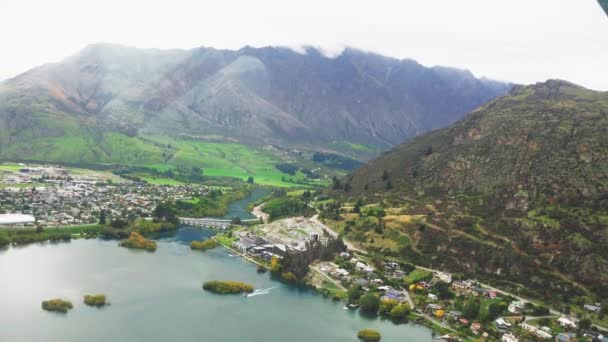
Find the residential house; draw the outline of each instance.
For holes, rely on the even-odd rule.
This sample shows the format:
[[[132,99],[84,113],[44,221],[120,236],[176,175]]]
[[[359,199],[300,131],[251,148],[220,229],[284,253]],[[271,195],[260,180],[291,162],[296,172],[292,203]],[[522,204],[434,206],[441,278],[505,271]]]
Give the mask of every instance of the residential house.
[[[559,325],[565,328],[577,329],[577,326],[574,319],[567,317],[560,317],[557,322],[558,322]]]
[[[475,296],[482,296],[486,294],[487,290],[483,288],[475,286],[470,289],[472,294]]]
[[[508,311],[512,313],[522,313],[525,307],[525,303],[521,301],[514,301],[510,303],[508,307]]]
[[[432,301],[436,301],[438,300],[438,296],[434,294],[430,293],[428,295],[428,299]]]
[[[383,296],[380,298],[384,300],[393,299],[398,301],[401,302],[405,301],[405,296],[402,292],[392,289],[388,290],[387,290]]]
[[[518,338],[514,335],[511,333],[504,333],[501,339],[502,342],[518,342]]]
[[[512,327],[512,324],[508,322],[503,318],[502,317],[497,319],[496,318],[495,323],[496,327],[500,330],[504,330],[509,329]]]
[[[567,332],[565,333],[561,333],[556,336],[555,339],[556,342],[575,342],[577,341],[576,336],[576,334],[571,332]]]
[[[603,335],[598,332],[592,331],[585,331],[584,333],[583,331],[583,336],[586,337],[590,338],[593,342],[599,341],[603,341],[604,337]]]
[[[473,322],[470,327],[471,331],[476,335],[478,335],[481,331],[482,326],[481,323],[477,322]]]
[[[436,277],[441,281],[449,284],[452,283],[452,275],[448,273],[442,272],[435,272],[434,275]]]
[[[587,304],[584,304],[584,309],[591,312],[598,313],[601,311],[601,307],[599,306]]]
[[[454,319],[455,320],[459,320],[462,315],[463,314],[459,311],[450,311],[445,315],[448,317],[450,317]]]

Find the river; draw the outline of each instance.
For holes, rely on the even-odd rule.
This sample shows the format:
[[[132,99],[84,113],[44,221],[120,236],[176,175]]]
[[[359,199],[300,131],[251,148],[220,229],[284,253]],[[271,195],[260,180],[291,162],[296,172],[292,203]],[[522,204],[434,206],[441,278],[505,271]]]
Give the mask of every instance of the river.
[[[258,274],[254,266],[220,248],[204,252],[191,251],[187,243],[194,239],[199,240],[211,236],[211,231],[183,227],[176,235],[158,240],[158,250],[152,253],[118,247],[117,242],[94,239],[55,244],[35,244],[23,247],[14,247],[0,251],[0,341],[195,341],[260,342],[286,341],[295,342],[324,341],[356,341],[356,332],[363,328],[375,328],[383,334],[383,341],[432,341],[431,330],[414,324],[395,325],[387,321],[361,317],[357,312],[343,309],[343,304],[324,298],[313,291],[294,287],[272,280],[269,274]],[[251,283],[258,289],[272,288],[267,294],[248,298],[238,295],[217,295],[201,290],[202,282],[215,279],[236,280]],[[74,303],[74,309],[65,315],[41,310],[41,301],[56,297],[68,299]],[[105,293],[112,305],[100,309],[85,306],[81,301],[84,294]]]
[[[270,193],[270,190],[266,188],[254,188],[249,196],[237,201],[233,202],[229,204],[227,214],[222,218],[227,219],[231,219],[237,217],[242,220],[255,219],[256,217],[250,213],[248,206],[250,203],[255,201],[265,196]]]

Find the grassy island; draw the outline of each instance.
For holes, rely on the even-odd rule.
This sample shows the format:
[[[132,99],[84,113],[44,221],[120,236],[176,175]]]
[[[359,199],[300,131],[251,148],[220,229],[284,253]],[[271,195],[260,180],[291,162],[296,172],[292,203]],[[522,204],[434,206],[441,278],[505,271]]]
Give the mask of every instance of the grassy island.
[[[42,302],[42,309],[48,311],[58,312],[62,313],[66,313],[73,308],[72,302],[60,299],[51,299]]]
[[[378,331],[370,329],[363,329],[358,332],[357,336],[361,341],[366,342],[376,342],[381,340],[381,335]]]
[[[199,241],[192,241],[190,247],[194,250],[207,250],[215,248],[218,244],[215,240],[211,239],[207,239],[209,240]]]
[[[138,249],[144,249],[150,251],[155,251],[157,247],[156,242],[151,240],[145,239],[140,233],[136,232],[131,232],[129,238],[121,241],[119,245],[123,247]]]
[[[101,307],[106,305],[106,296],[102,294],[98,294],[94,295],[85,295],[84,298],[84,303],[87,305],[92,306]]]
[[[254,289],[253,285],[245,283],[234,281],[210,281],[203,284],[203,289],[209,291],[220,294],[228,294],[247,293],[251,293]]]

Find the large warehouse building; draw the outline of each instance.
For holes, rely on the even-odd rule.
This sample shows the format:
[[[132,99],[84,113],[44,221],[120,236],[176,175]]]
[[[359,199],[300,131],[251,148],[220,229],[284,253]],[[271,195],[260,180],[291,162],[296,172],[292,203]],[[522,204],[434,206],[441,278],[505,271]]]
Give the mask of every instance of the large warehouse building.
[[[28,225],[33,225],[35,222],[35,217],[30,215],[16,214],[0,214],[0,226],[20,227]]]

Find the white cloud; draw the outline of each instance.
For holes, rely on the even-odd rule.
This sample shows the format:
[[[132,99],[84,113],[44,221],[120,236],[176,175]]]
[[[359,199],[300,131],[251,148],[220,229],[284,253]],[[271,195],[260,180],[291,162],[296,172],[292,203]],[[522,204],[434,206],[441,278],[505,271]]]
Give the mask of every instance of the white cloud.
[[[42,63],[59,60],[92,42],[111,42],[140,47],[189,48],[200,46],[237,49],[245,45],[319,46],[331,56],[346,46],[353,46],[400,58],[413,58],[426,65],[442,65],[466,68],[480,76],[531,84],[551,78],[562,78],[596,89],[608,90],[605,62],[608,58],[608,19],[594,0],[464,0],[460,1],[420,0],[330,1],[312,0],[297,2],[281,0],[166,1],[122,0],[89,1],[61,0],[47,1],[22,0],[0,2],[0,40],[2,47],[0,58],[0,77],[14,75]]]

